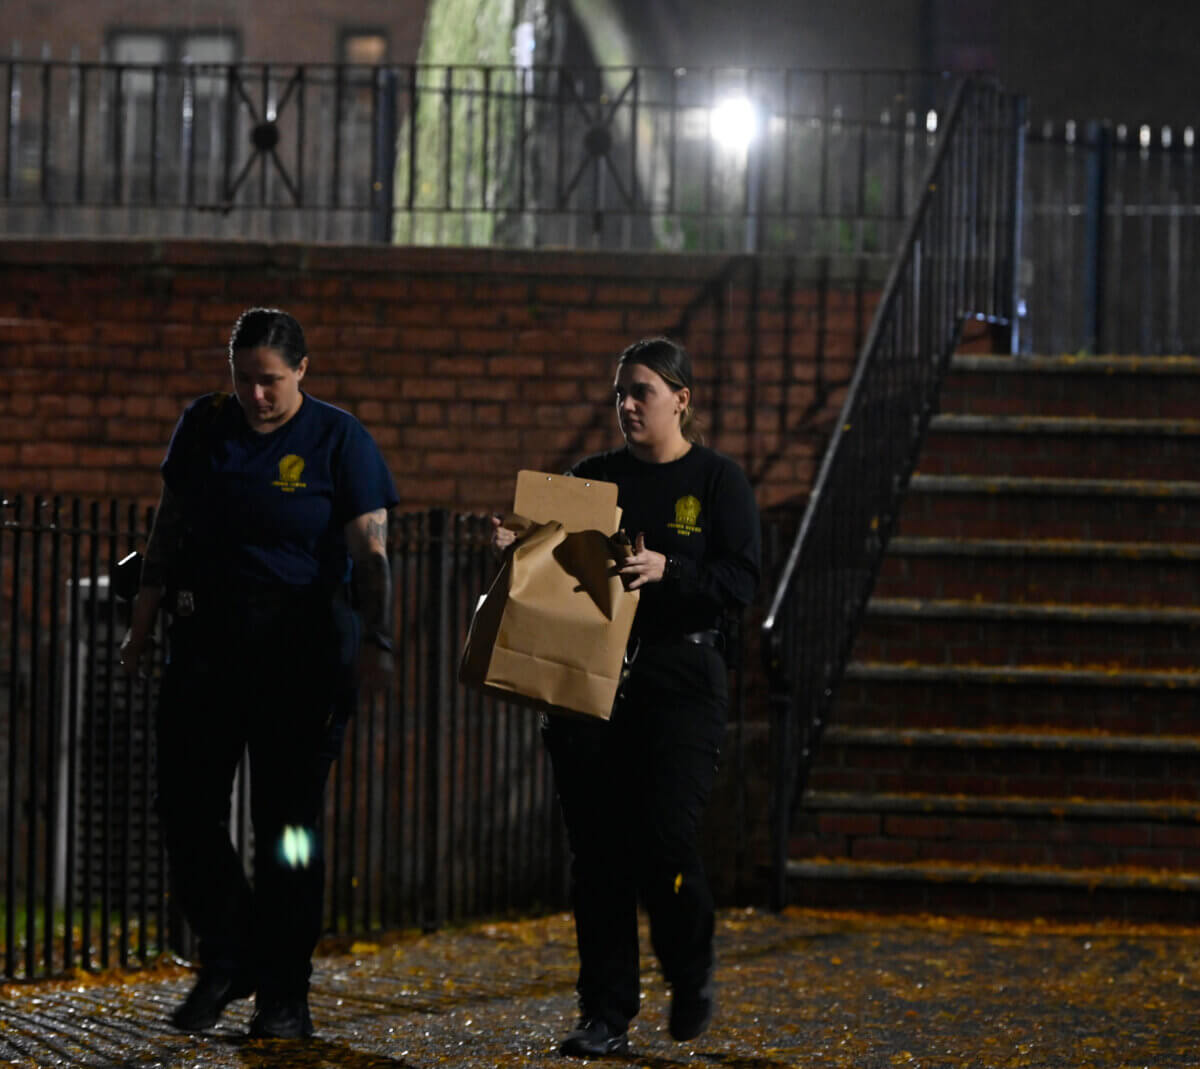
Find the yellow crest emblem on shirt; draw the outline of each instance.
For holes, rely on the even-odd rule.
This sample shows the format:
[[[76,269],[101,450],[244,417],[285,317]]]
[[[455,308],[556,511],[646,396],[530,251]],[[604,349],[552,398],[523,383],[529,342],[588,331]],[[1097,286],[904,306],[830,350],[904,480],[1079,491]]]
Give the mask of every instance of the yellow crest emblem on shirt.
[[[307,486],[301,479],[305,466],[304,458],[294,454],[289,454],[281,459],[278,466],[279,478],[272,484],[288,493]]]
[[[674,522],[668,525],[672,530],[685,535],[695,534],[701,531],[699,524],[701,509],[701,501],[694,496],[686,495],[676,501],[674,507]]]

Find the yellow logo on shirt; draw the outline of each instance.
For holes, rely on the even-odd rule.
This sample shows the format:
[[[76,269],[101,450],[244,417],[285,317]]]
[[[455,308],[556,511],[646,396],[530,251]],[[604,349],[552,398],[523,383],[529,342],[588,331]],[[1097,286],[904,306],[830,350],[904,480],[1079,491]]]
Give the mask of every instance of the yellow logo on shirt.
[[[677,500],[674,507],[675,517],[674,522],[668,524],[669,528],[684,536],[703,532],[698,522],[701,511],[701,503],[696,497],[688,495]]]
[[[307,487],[301,480],[305,465],[304,459],[298,455],[290,454],[281,459],[279,463],[279,479],[272,484],[285,492],[291,492]]]

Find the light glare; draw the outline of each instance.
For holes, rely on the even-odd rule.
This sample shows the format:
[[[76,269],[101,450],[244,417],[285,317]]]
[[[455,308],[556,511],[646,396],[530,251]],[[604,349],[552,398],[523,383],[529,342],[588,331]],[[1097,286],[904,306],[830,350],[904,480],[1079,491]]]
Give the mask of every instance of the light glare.
[[[314,851],[313,841],[314,837],[308,828],[297,826],[286,826],[283,830],[280,843],[280,858],[288,868],[307,868],[313,859]]]
[[[728,97],[712,108],[710,123],[710,133],[713,139],[724,148],[732,151],[745,152],[757,135],[758,115],[752,103],[746,96]]]

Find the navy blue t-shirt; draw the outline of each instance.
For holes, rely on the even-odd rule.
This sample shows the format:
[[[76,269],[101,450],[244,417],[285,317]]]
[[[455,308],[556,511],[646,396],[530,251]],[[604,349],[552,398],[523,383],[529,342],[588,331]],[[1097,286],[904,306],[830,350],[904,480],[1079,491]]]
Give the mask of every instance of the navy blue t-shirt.
[[[162,468],[165,484],[181,501],[198,579],[218,585],[273,584],[335,587],[347,579],[350,565],[343,528],[352,518],[377,509],[393,507],[398,500],[393,480],[380,452],[365,428],[351,414],[304,394],[300,409],[286,424],[264,435],[251,430],[235,397],[215,393],[195,400],[184,412],[172,436]]]

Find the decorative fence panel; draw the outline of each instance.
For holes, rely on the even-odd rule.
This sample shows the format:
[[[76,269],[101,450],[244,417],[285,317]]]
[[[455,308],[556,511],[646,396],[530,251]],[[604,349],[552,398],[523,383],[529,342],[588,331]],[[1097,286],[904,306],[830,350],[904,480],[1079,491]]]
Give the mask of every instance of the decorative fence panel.
[[[781,71],[637,68],[483,67],[72,63],[13,58],[0,64],[7,100],[0,153],[0,221],[6,234],[82,236],[147,235],[256,237],[281,240],[750,251],[765,249],[853,254],[892,253],[911,204],[950,85],[944,78],[897,71]]]
[[[3,816],[3,975],[32,977],[85,968],[146,964],[167,947],[188,949],[188,936],[166,893],[166,862],[155,816],[152,719],[163,650],[144,681],[131,681],[117,667],[116,647],[124,633],[127,606],[109,594],[110,565],[143,540],[151,518],[127,506],[15,497],[0,501],[0,805]],[[560,908],[566,903],[566,849],[536,713],[464,691],[456,682],[457,662],[471,611],[493,575],[486,518],[435,511],[397,516],[391,534],[397,617],[397,675],[392,693],[357,710],[331,779],[326,813],[327,931],[360,934],[517,910]],[[230,828],[245,857],[252,853],[246,768],[234,788]]]
[[[615,68],[71,63],[15,58],[0,62],[0,89],[8,102],[0,126],[0,231],[7,235],[249,237],[269,240],[785,253],[889,261],[897,249],[953,86],[944,76],[898,71]],[[1073,121],[1030,130],[1024,196],[1023,347],[1026,352],[1193,352],[1200,348],[1200,320],[1189,295],[1200,277],[1195,131]]]

